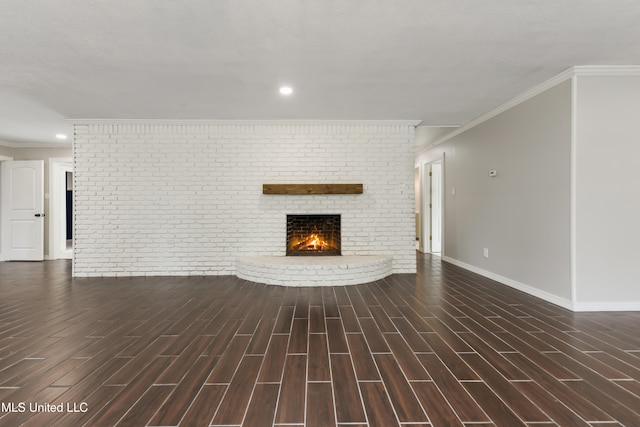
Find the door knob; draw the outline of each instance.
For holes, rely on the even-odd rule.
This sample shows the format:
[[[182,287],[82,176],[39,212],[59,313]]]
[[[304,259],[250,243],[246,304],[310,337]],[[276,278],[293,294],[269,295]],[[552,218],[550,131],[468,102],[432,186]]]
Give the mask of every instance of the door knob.
[[[45,214],[43,213],[41,214],[35,214],[35,217],[45,217]]]

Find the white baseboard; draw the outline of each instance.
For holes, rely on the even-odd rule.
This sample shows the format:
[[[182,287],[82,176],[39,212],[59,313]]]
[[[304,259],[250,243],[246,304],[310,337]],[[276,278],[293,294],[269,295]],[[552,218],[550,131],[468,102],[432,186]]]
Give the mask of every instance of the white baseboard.
[[[533,287],[499,275],[449,257],[443,256],[442,260],[498,282],[544,300],[551,303],[575,312],[589,312],[640,311],[640,301],[610,302],[573,302]]]
[[[579,312],[596,312],[612,311],[610,312],[619,311],[640,311],[640,301],[631,301],[629,302],[586,302],[584,303],[578,302],[574,304],[574,311]]]
[[[530,286],[485,270],[449,257],[443,256],[442,260],[457,266],[493,280],[541,299],[569,310],[576,311],[574,305],[570,300],[563,298],[557,296]]]

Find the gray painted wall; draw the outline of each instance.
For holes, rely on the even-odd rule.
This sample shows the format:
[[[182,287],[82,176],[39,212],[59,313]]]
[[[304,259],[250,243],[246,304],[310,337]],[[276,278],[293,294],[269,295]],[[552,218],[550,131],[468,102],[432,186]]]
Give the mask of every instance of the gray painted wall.
[[[2,145],[2,141],[0,141],[0,156],[2,156],[13,157],[12,150],[11,148],[6,146]]]
[[[571,81],[566,81],[456,136],[442,144],[417,157],[419,164],[445,157],[444,256],[460,263],[505,279],[512,284],[566,306],[571,303],[571,237],[570,233],[571,145]],[[490,178],[487,173],[494,168],[498,177]],[[483,248],[489,248],[489,258],[483,256]]]
[[[640,303],[640,102],[640,76],[621,77],[577,77],[576,174],[575,184],[576,192],[576,294],[578,307],[584,309],[599,309],[611,305],[615,308],[637,309]]]

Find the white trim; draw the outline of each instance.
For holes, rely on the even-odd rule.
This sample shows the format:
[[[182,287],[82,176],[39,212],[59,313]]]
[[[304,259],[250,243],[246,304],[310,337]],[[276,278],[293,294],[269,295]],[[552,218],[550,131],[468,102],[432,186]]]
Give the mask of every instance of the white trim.
[[[500,283],[551,303],[572,311],[575,310],[571,301],[533,287],[482,269],[449,257],[442,256],[442,260],[485,277],[496,281]]]
[[[573,76],[571,82],[571,95],[570,154],[570,249],[570,268],[571,296],[572,304],[576,306],[578,299],[577,272],[577,262],[576,258],[577,254],[577,232],[576,197],[577,185],[576,181],[577,173],[577,150],[578,146],[577,133],[577,104],[578,100],[577,87],[577,77]]]
[[[572,68],[575,76],[581,77],[609,76],[613,77],[618,76],[640,76],[640,65],[616,65],[618,66],[611,65],[607,66],[595,65],[587,65],[585,66],[576,66]]]
[[[440,252],[440,256],[443,257],[445,256],[445,245],[446,215],[446,202],[447,198],[446,185],[446,171],[445,152],[442,152],[440,157],[441,167],[441,176],[440,193],[441,199],[440,203],[441,207],[441,215],[440,222],[441,220],[440,241],[441,250]]]
[[[430,213],[427,209],[427,196],[430,196],[430,187],[427,186],[427,175],[430,164],[429,162],[421,162],[419,166],[420,168],[420,207],[421,211],[420,216],[420,228],[419,245],[422,253],[430,253],[431,249],[430,241],[425,237],[428,235],[431,221],[427,218]]]
[[[456,136],[461,134],[498,115],[534,97],[569,79],[578,76],[582,77],[595,76],[636,76],[640,75],[640,66],[636,65],[608,66],[595,66],[576,66],[568,69],[548,80],[490,111],[482,115],[468,123],[432,142],[431,144],[421,147],[417,155],[425,152],[447,141]]]
[[[76,222],[75,210],[76,204],[76,188],[75,184],[76,176],[75,170],[76,160],[76,139],[74,133],[74,138],[72,138],[72,167],[74,172],[73,177],[73,184],[72,182],[73,190],[72,196],[73,216],[72,244],[72,253],[71,270],[72,277],[76,277],[75,272],[76,267],[75,264],[75,256],[76,240],[75,242],[76,234],[75,224]]]
[[[62,143],[56,142],[22,142],[24,143],[16,142],[12,142],[0,141],[0,146],[11,148],[70,148],[72,143],[68,142]]]
[[[424,147],[421,152],[426,151],[449,140],[454,137],[463,133],[504,112],[565,81],[572,77],[574,72],[573,68],[571,68],[514,98],[498,107],[482,115],[468,123],[432,142],[429,146]]]
[[[5,259],[3,255],[2,254],[3,241],[2,240],[2,232],[3,230],[1,229],[2,223],[2,211],[0,208],[0,261],[5,261]],[[0,163],[4,161],[12,161],[13,157],[6,156],[0,155]],[[4,204],[2,198],[4,197],[1,188],[0,189],[0,206]]]
[[[75,125],[134,125],[138,124],[145,125],[181,125],[224,126],[250,126],[255,125],[262,126],[266,125],[281,126],[310,126],[325,125],[358,126],[416,126],[422,122],[422,120],[225,120],[171,119],[97,119],[67,119],[67,121]]]

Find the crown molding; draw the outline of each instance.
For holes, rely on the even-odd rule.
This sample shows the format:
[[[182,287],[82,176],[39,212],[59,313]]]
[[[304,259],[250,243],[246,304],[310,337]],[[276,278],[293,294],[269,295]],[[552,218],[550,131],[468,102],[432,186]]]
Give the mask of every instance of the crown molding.
[[[510,109],[527,100],[573,77],[574,74],[573,67],[563,72],[535,87],[527,91],[494,109],[480,116],[468,123],[434,141],[427,146],[421,148],[420,153],[424,152],[453,138]]]
[[[592,76],[599,77],[603,77],[611,76],[609,77],[628,76],[640,76],[640,65],[617,65],[615,66],[577,66],[572,68],[573,72],[576,77],[588,77]]]
[[[19,143],[3,141],[0,140],[0,146],[10,148],[18,148],[16,149],[25,148],[71,148],[73,143],[69,142],[71,141],[62,143],[57,142],[29,142]]]
[[[241,135],[245,134],[262,135],[273,135],[334,134],[343,134],[360,133],[383,135],[393,135],[397,137],[413,137],[418,120],[290,120],[286,121],[274,120],[206,120],[114,119],[82,119],[73,122],[75,130],[75,138],[81,138],[85,135],[98,133],[116,135],[153,134],[198,135]]]
[[[389,125],[396,126],[416,126],[422,122],[422,120],[244,120],[229,120],[187,119],[67,119],[66,121],[75,125],[185,125],[210,126],[250,126],[254,125],[263,126],[313,126],[324,125],[357,126],[385,126]]]
[[[548,80],[528,90],[520,95],[464,125],[452,132],[447,134],[428,145],[420,148],[420,153],[423,153],[436,146],[441,144],[502,113],[574,77],[603,77],[640,76],[640,66],[636,65],[628,65],[600,66],[594,65],[592,66],[575,66],[568,69]]]

